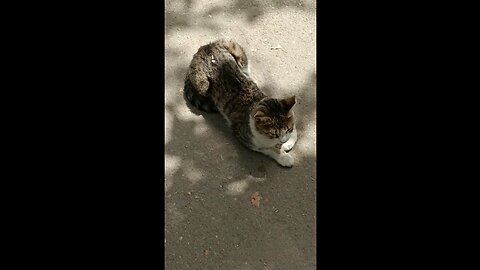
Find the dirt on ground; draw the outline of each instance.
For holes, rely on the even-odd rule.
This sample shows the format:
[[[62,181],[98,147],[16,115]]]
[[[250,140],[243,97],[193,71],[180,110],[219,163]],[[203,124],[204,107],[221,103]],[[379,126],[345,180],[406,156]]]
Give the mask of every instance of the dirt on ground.
[[[316,65],[316,1],[285,1],[235,0],[231,1],[181,0],[167,0],[165,7],[165,126],[165,262],[167,270],[200,269],[249,270],[268,269],[316,269]],[[296,96],[295,115],[299,139],[291,152],[295,160],[294,168],[282,168],[273,159],[245,148],[234,138],[225,121],[219,114],[203,113],[187,105],[183,96],[183,82],[190,60],[199,47],[222,37],[232,38],[244,47],[248,56],[252,77],[264,92],[274,97]]]

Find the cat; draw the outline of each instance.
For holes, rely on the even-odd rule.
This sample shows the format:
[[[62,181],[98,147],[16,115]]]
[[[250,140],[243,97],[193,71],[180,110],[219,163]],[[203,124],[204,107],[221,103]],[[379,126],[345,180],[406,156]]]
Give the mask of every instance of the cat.
[[[281,166],[292,167],[294,163],[292,155],[288,153],[293,147],[297,140],[297,132],[295,128],[293,108],[296,102],[295,96],[281,99],[269,97],[263,92],[259,88],[250,76],[248,60],[244,50],[238,43],[229,39],[221,39],[200,47],[193,57],[185,79],[184,90],[185,97],[192,105],[205,112],[219,112],[226,120],[238,140],[245,146],[255,151],[260,152],[276,160]]]

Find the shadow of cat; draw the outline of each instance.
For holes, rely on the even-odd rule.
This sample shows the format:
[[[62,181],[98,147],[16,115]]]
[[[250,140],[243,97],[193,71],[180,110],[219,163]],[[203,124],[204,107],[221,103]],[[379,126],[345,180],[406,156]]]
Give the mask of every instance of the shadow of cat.
[[[242,145],[233,134],[232,130],[228,126],[226,121],[221,114],[217,112],[213,113],[204,112],[191,104],[188,100],[184,91],[183,94],[183,98],[190,112],[198,116],[202,116],[209,127],[219,131],[224,137],[228,139],[230,143],[238,154],[238,158],[239,166],[243,168],[246,168],[250,175],[254,177],[263,177],[265,172],[265,166],[277,166],[281,168],[288,169],[280,165],[272,159],[258,152],[256,152]]]

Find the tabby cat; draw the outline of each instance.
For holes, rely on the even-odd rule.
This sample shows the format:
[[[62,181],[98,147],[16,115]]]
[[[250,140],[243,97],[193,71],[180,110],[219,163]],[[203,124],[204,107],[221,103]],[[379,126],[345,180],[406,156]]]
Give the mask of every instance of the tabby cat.
[[[208,112],[219,112],[226,119],[234,134],[244,145],[251,149],[262,153],[271,157],[284,167],[293,167],[294,158],[288,153],[296,143],[297,137],[294,121],[293,107],[295,103],[295,96],[282,99],[272,98],[263,93],[249,75],[248,61],[244,50],[239,44],[231,40],[221,39],[212,43],[202,46],[193,57],[185,79],[184,92],[187,100],[198,109]]]

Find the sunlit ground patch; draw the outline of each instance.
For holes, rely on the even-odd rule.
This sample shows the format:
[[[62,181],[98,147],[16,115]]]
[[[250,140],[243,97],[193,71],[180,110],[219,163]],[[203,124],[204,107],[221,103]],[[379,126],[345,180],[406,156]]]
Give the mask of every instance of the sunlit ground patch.
[[[168,192],[169,190],[173,185],[173,176],[175,172],[179,169],[181,164],[181,160],[179,157],[171,155],[165,154],[165,192]]]
[[[262,178],[259,178],[249,175],[244,178],[244,179],[237,181],[231,183],[226,186],[226,193],[233,196],[243,194],[247,189],[249,185],[253,182],[261,182],[266,180],[266,176]]]

